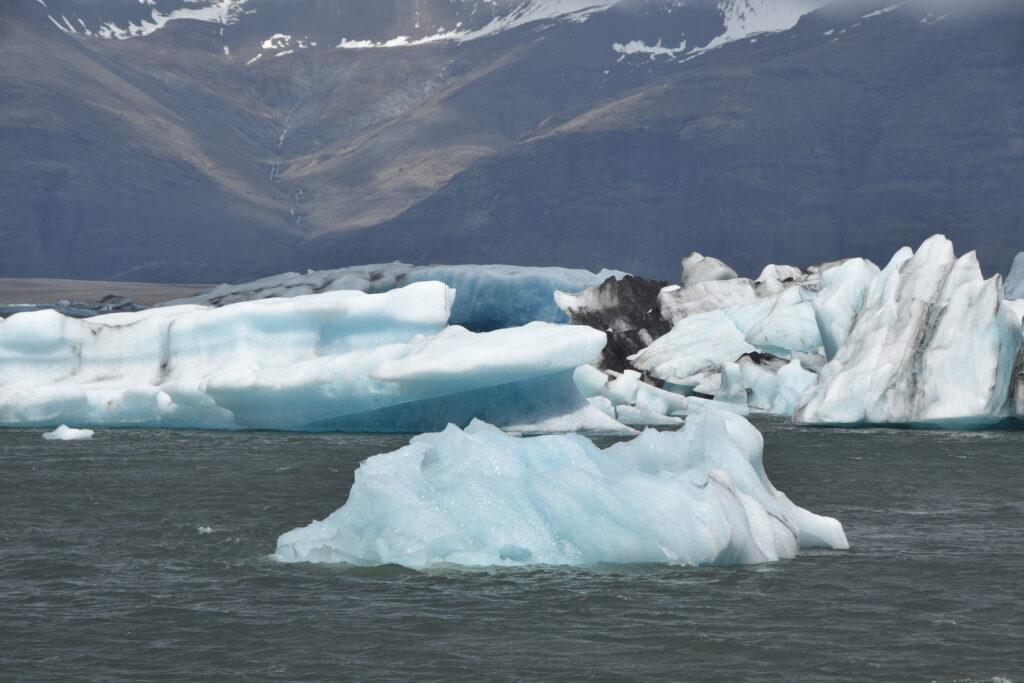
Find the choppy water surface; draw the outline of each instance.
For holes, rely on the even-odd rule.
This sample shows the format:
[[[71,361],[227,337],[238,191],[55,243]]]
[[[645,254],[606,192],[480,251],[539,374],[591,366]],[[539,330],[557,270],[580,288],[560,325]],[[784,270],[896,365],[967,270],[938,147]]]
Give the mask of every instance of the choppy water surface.
[[[417,572],[393,567],[365,569],[279,564],[267,559],[280,533],[326,515],[342,504],[359,460],[404,445],[405,437],[163,431],[100,431],[92,442],[44,442],[40,430],[0,430],[0,679],[201,679],[556,678],[660,678],[686,680],[981,680],[1024,677],[1024,531],[1024,432],[972,433],[808,429],[764,421],[768,475],[798,504],[842,520],[853,548],[847,552],[809,552],[792,561],[746,568],[678,568],[649,566]]]

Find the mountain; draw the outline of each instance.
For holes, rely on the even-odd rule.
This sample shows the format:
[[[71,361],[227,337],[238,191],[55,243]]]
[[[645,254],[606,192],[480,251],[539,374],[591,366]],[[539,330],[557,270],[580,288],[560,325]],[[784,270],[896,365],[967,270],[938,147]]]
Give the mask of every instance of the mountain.
[[[311,0],[16,0],[0,7],[0,135],[6,163],[0,166],[0,275],[179,281],[237,280],[285,270],[401,259],[416,262],[490,262],[620,268],[651,277],[675,279],[680,255],[695,250],[719,256],[748,274],[770,260],[807,264],[855,254],[877,258],[938,231],[980,251],[986,265],[1005,270],[1024,232],[1024,10],[1013,0],[967,3],[794,0],[388,0],[369,3]]]

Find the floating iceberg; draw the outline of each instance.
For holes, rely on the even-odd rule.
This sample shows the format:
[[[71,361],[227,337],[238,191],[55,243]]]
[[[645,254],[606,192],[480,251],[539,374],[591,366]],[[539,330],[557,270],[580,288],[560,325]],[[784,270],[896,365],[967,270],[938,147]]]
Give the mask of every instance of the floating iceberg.
[[[51,311],[20,313],[0,323],[0,426],[86,425],[325,431],[426,431],[481,418],[515,431],[560,431],[631,432],[586,402],[572,382],[574,368],[597,359],[605,343],[605,334],[591,328],[538,322],[480,334],[447,323],[455,292],[441,282],[425,282],[374,295],[351,290],[238,303],[220,308],[185,305],[76,320]]]
[[[169,302],[163,305],[195,304],[213,306],[278,297],[286,298],[333,291],[354,290],[370,293],[383,293],[415,282],[440,281],[458,291],[449,322],[477,332],[524,325],[533,321],[564,323],[569,320],[555,303],[553,296],[556,291],[575,293],[600,284],[610,278],[622,278],[625,274],[619,271],[603,270],[597,274],[584,270],[555,267],[528,267],[497,265],[416,266],[396,262],[388,264],[346,267],[332,270],[310,271],[305,274],[285,273],[238,285],[224,284],[193,297]]]
[[[818,424],[893,424],[955,428],[989,427],[1013,416],[1012,382],[1021,341],[1021,319],[1002,298],[1000,278],[984,279],[973,251],[957,259],[950,241],[939,235],[926,240],[916,253],[905,247],[899,251],[872,284],[855,319],[839,309],[858,308],[844,304],[825,315],[817,311],[824,328],[832,329],[836,339],[834,356],[821,371],[815,385],[804,394],[794,413],[794,422]],[[851,301],[855,303],[860,294],[854,291]]]
[[[358,565],[398,564],[419,569],[440,563],[473,566],[544,564],[645,563],[696,565],[757,563],[793,557],[800,548],[819,547],[842,549],[849,547],[839,521],[802,510],[772,486],[762,467],[762,437],[745,419],[725,413],[707,412],[690,418],[682,432],[647,431],[633,440],[602,450],[578,434],[518,439],[477,421],[463,431],[451,425],[441,433],[417,436],[403,449],[367,459],[358,469],[346,504],[327,518],[280,536],[275,557],[284,562],[341,562]]]
[[[47,440],[59,440],[63,441],[82,440],[90,440],[94,435],[94,431],[86,429],[75,429],[62,424],[53,431],[44,433],[43,438]]]

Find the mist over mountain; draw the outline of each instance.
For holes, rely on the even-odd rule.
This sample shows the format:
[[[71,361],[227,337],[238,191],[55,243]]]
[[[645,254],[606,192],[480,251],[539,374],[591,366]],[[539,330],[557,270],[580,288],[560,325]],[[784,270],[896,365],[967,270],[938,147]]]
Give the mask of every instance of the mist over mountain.
[[[299,0],[16,0],[0,5],[0,142],[5,162],[0,168],[0,275],[179,281],[237,280],[285,270],[401,259],[421,263],[490,262],[620,268],[651,277],[675,279],[681,254],[695,250],[719,256],[747,273],[770,261],[807,264],[856,254],[882,260],[898,246],[944,231],[963,249],[977,248],[988,269],[1005,271],[1024,238],[1024,4],[1007,0],[966,3],[824,0],[384,0],[372,3]]]

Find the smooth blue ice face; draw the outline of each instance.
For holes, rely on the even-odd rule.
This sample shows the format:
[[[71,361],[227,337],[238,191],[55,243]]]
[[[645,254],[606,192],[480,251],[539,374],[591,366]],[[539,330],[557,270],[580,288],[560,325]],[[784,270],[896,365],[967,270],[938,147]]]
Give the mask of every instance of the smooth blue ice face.
[[[756,563],[794,556],[801,547],[848,548],[840,522],[800,509],[771,485],[762,467],[762,438],[750,423],[737,415],[708,411],[689,418],[684,430],[676,432],[647,431],[633,440],[602,450],[581,435],[515,437],[477,421],[464,430],[451,426],[440,433],[418,436],[405,448],[368,459],[358,469],[346,504],[326,519],[281,535],[275,557],[284,562],[342,562],[355,565],[398,564],[419,569],[440,563],[473,566],[542,564],[649,563],[694,565]]]
[[[610,277],[622,278],[625,274],[619,271],[603,270],[597,273],[584,270],[553,267],[528,267],[495,265],[481,266],[429,266],[413,268],[405,278],[408,282],[431,280],[440,281],[455,289],[457,293],[451,314],[451,323],[463,326],[474,331],[485,331],[524,325],[532,321],[569,323],[568,316],[555,304],[554,295],[556,291],[575,293],[600,284]]]

